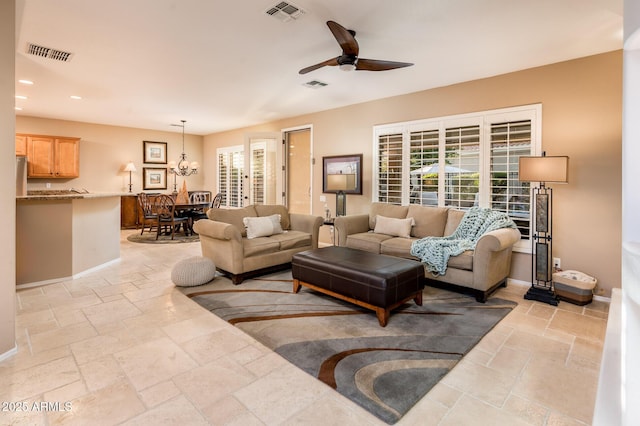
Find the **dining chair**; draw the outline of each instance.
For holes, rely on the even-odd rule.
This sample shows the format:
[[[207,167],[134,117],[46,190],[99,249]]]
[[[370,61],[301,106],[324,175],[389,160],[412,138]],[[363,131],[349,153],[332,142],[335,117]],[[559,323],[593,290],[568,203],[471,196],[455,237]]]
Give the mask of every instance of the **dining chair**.
[[[195,191],[190,194],[190,198],[189,202],[192,204],[209,203],[206,207],[188,212],[188,216],[191,218],[192,222],[194,222],[200,219],[207,219],[206,211],[211,207],[211,192],[207,191]]]
[[[144,232],[145,228],[149,227],[149,232],[152,232],[153,228],[157,225],[158,219],[158,215],[154,212],[153,206],[152,197],[145,193],[139,193],[137,197],[138,205],[141,211],[142,215],[141,216],[142,224],[141,236]]]
[[[211,207],[212,208],[220,208],[220,206],[222,198],[223,193],[217,193],[212,202]]]
[[[175,202],[174,197],[164,194],[158,196],[153,204],[155,211],[158,215],[157,220],[157,231],[156,238],[157,240],[163,228],[169,228],[171,231],[171,239],[173,240],[176,229],[181,225],[186,235],[190,234],[188,225],[189,219],[188,217],[177,217],[175,213]]]

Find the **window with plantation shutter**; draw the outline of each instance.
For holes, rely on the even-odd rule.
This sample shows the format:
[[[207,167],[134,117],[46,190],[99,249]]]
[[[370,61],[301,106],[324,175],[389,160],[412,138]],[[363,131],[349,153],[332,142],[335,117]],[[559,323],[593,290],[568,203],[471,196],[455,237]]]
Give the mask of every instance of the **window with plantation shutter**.
[[[242,207],[243,190],[242,183],[244,156],[242,145],[236,147],[220,148],[217,150],[218,160],[218,192],[222,194],[221,207]]]
[[[465,210],[475,206],[488,207],[505,212],[516,222],[524,239],[515,248],[521,251],[530,251],[530,245],[527,241],[532,232],[530,214],[531,209],[530,184],[518,181],[519,156],[540,155],[541,104],[524,106],[378,126],[374,126],[374,164],[373,201],[402,205],[411,204],[441,206]]]
[[[265,169],[266,165],[265,156],[266,147],[264,143],[257,144],[253,143],[251,147],[251,182],[253,190],[251,196],[251,204],[265,204]]]
[[[478,204],[479,190],[480,144],[480,125],[447,128],[445,134],[445,150],[444,185],[445,201],[443,205],[458,209],[465,209]]]
[[[431,205],[438,206],[438,173],[435,172],[433,164],[437,164],[438,160],[439,146],[439,129],[412,131],[409,136],[410,162],[410,183],[409,204]]]
[[[400,204],[402,201],[402,189],[403,175],[402,171],[403,163],[403,143],[401,134],[380,135],[378,142],[378,166],[377,164],[378,175],[377,180],[379,185],[378,188],[379,201],[394,204]]]
[[[531,200],[529,182],[519,182],[518,174],[519,157],[531,155],[531,120],[524,120],[510,122],[492,123],[490,133],[491,144],[490,181],[490,206],[494,209],[508,213],[518,226],[523,238],[528,239],[531,234],[530,205]]]

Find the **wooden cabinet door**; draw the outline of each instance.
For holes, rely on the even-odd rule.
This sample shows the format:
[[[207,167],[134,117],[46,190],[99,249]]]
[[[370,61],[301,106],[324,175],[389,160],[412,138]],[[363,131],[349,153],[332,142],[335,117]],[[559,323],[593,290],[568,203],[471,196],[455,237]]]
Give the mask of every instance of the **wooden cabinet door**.
[[[27,136],[21,135],[16,135],[15,138],[15,155],[18,156],[27,156]]]
[[[132,228],[138,228],[138,216],[137,199],[137,195],[125,195],[121,197],[121,228],[125,229]]]
[[[54,150],[55,167],[54,170],[56,177],[65,178],[79,177],[79,141],[74,138],[60,138],[55,139]]]
[[[27,138],[28,172],[28,177],[54,177],[54,138],[33,136]]]

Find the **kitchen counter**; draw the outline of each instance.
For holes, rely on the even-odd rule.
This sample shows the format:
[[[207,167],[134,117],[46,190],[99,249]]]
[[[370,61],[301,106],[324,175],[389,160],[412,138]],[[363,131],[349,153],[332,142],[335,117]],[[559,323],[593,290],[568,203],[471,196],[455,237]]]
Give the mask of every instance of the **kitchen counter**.
[[[120,256],[120,193],[78,193],[67,191],[34,191],[25,196],[16,196],[16,282],[19,287],[48,284],[79,276],[117,260]]]
[[[78,192],[71,190],[35,190],[33,191],[28,191],[26,196],[17,196],[16,200],[39,200],[43,201],[52,200],[87,199],[89,198],[118,197],[126,195],[129,193],[110,193]]]

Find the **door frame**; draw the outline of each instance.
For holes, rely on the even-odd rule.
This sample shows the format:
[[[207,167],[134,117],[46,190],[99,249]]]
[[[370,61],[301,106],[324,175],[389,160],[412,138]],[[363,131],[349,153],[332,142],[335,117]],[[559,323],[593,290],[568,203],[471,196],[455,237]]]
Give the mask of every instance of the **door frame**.
[[[255,139],[273,139],[277,142],[282,139],[282,132],[248,132],[244,134],[243,149],[244,154],[243,179],[243,184],[242,205],[245,206],[249,204],[250,200],[250,194],[252,190],[251,185],[250,173],[251,151],[251,141]],[[276,171],[282,169],[282,155],[281,150],[276,149],[276,162],[275,169]],[[283,184],[279,176],[276,172],[276,201],[278,198],[278,194],[282,193],[282,186]]]
[[[311,164],[309,180],[310,184],[310,209],[309,214],[312,214],[314,202],[314,167],[315,163],[314,146],[314,139],[313,124],[306,124],[302,125],[281,129],[282,143],[282,159],[281,168],[282,172],[280,181],[281,181],[280,191],[281,197],[281,203],[288,207],[289,203],[289,199],[286,191],[288,187],[288,177],[289,155],[287,143],[287,134],[298,131],[309,130],[310,144],[309,148],[310,152],[310,160]]]

